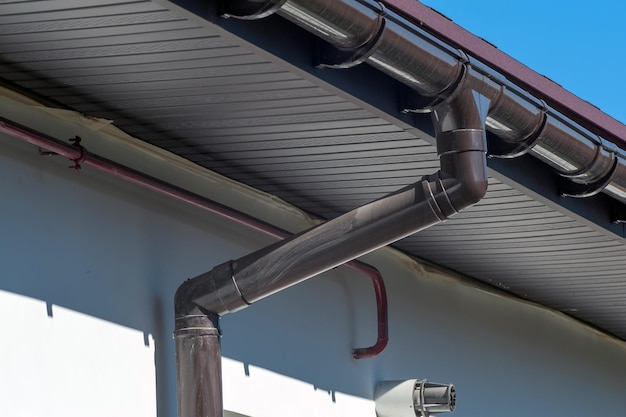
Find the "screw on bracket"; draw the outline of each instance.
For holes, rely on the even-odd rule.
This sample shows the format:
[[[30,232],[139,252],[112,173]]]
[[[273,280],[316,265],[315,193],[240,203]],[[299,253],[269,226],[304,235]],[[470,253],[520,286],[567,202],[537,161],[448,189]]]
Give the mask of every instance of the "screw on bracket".
[[[81,139],[78,135],[73,138],[69,140],[72,144],[72,145],[80,150],[80,155],[76,158],[71,159],[75,164],[68,167],[77,171],[81,171],[81,163],[85,161],[88,155],[86,150],[81,144],[80,146]]]

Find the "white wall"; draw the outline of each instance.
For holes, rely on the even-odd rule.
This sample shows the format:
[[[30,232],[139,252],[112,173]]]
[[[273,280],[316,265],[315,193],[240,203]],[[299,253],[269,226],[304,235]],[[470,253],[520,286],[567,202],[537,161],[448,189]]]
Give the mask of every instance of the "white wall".
[[[0,416],[123,416],[176,415],[171,299],[180,281],[268,244],[271,240],[243,228],[85,168],[79,174],[67,168],[67,160],[39,157],[35,148],[0,136],[0,363]],[[253,416],[373,416],[373,389],[377,380],[419,378],[456,384],[459,400],[455,415],[468,417],[601,415],[605,417],[622,417],[626,401],[621,392],[626,383],[626,348],[621,344],[562,316],[528,304],[491,294],[385,250],[366,257],[381,270],[388,288],[390,311],[390,344],[377,359],[354,361],[349,350],[375,341],[375,306],[368,278],[340,268],[261,301],[245,310],[222,318],[226,408],[236,413]]]
[[[0,312],[3,338],[0,344],[0,397],[0,410],[4,416],[97,416],[108,417],[112,415],[127,416],[154,416],[156,412],[156,401],[154,359],[154,342],[149,334],[144,340],[144,334],[140,331],[121,326],[58,306],[47,306],[46,302],[0,290]]]

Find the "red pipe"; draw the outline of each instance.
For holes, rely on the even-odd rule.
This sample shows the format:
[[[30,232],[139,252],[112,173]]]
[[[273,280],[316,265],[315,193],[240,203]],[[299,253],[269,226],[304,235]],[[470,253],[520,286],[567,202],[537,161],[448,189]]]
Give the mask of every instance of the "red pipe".
[[[388,344],[388,310],[386,290],[381,273],[375,267],[357,260],[354,260],[343,265],[347,267],[360,272],[366,274],[371,278],[375,293],[377,305],[377,311],[378,335],[376,343],[372,346],[365,348],[355,348],[353,351],[353,359],[360,359],[373,358],[382,352]]]
[[[97,155],[88,152],[79,144],[80,140],[77,137],[74,146],[0,117],[0,131],[21,140],[72,160],[75,164],[72,168],[80,169],[80,163],[86,164],[135,184],[182,201],[278,239],[283,239],[291,235],[291,233],[236,210],[204,197],[188,191]],[[377,306],[378,335],[376,343],[372,346],[365,348],[357,348],[352,351],[355,359],[373,358],[382,352],[388,343],[388,312],[386,292],[382,276],[378,270],[372,266],[357,260],[343,264],[351,269],[366,274],[371,278],[374,288]]]

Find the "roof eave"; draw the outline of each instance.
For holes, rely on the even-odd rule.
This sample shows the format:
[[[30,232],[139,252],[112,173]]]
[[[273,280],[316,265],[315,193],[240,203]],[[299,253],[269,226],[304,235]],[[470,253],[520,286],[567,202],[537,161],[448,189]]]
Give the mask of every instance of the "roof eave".
[[[417,23],[426,31],[479,59],[484,63],[499,71],[508,78],[532,94],[544,100],[551,106],[569,117],[573,117],[584,127],[626,149],[626,125],[608,115],[598,108],[568,91],[550,79],[534,71],[525,65],[503,52],[493,45],[456,24],[452,20],[431,8],[415,0],[382,0],[381,2],[406,18]]]

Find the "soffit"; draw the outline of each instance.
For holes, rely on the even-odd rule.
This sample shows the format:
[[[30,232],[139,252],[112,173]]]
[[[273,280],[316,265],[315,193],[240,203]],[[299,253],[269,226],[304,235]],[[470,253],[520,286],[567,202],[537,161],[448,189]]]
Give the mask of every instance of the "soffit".
[[[208,22],[194,19],[165,3],[116,0],[101,1],[67,0],[51,2],[21,1],[0,4],[0,77],[13,85],[82,112],[107,119],[134,136],[182,156],[198,164],[279,197],[319,217],[330,218],[396,190],[438,169],[437,156],[427,134],[380,116],[353,100],[280,63],[252,51],[245,42],[238,42]],[[579,318],[626,339],[626,283],[621,277],[626,266],[626,250],[620,238],[592,227],[492,177],[486,199],[447,222],[400,241],[395,246],[401,250]]]

